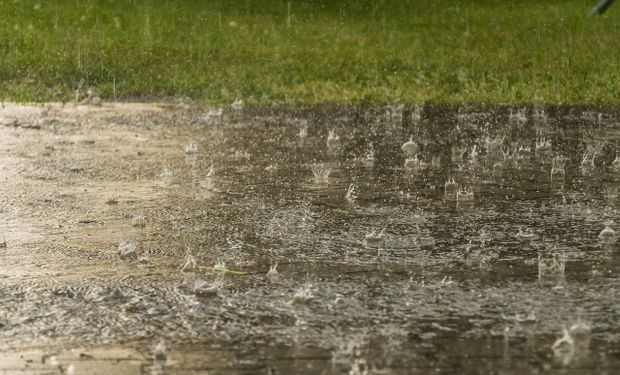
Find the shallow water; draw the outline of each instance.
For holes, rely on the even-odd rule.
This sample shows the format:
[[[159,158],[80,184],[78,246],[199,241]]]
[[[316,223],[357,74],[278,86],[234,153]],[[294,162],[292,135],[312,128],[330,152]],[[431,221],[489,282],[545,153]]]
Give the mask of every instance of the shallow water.
[[[613,163],[620,144],[618,112],[576,107],[544,107],[507,108],[396,107],[225,108],[221,116],[212,109],[177,105],[109,104],[100,107],[65,105],[38,107],[7,105],[0,110],[0,239],[7,238],[0,267],[0,342],[2,346],[0,369],[6,373],[325,373],[531,373],[574,370],[584,374],[615,373],[620,367],[620,252],[616,235],[598,238],[606,225],[617,231],[619,171]],[[572,343],[561,350],[551,348],[573,324],[587,327],[585,335],[572,334]],[[135,253],[119,256],[117,249],[121,242],[135,244]],[[406,155],[400,148],[412,136],[417,155]],[[472,200],[445,184],[454,179],[457,188],[473,192]],[[340,138],[327,142],[330,129]],[[267,272],[277,263],[277,275]]]

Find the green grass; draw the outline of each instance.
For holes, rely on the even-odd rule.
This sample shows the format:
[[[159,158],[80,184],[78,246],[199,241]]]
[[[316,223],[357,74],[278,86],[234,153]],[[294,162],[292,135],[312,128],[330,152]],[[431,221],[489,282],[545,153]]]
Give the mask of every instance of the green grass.
[[[286,0],[194,1],[138,0],[56,1],[0,0],[0,97],[7,100],[26,101],[72,100],[76,88],[96,87],[104,97],[122,100],[137,98],[149,99],[182,96],[212,102],[229,102],[240,98],[252,103],[383,102],[420,102],[424,101],[510,103],[541,101],[552,103],[618,103],[620,92],[620,4],[614,4],[604,17],[587,18],[588,10],[598,1],[568,0],[547,1],[523,0],[466,1],[454,0],[397,0],[291,1],[290,26]]]

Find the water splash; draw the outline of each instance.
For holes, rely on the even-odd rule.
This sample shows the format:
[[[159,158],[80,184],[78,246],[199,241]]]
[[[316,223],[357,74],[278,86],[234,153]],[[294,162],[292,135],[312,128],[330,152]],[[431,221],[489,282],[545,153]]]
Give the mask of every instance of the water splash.
[[[447,179],[447,180],[444,184],[444,191],[445,195],[452,195],[456,196],[457,190],[458,190],[458,186],[455,181],[454,177],[451,177]]]
[[[610,227],[613,225],[613,222],[606,222],[605,224],[605,228],[599,233],[598,238],[603,241],[611,241],[615,239],[616,238],[616,234],[614,230]]]
[[[111,195],[109,196],[108,196],[105,203],[108,205],[117,205],[119,201],[117,195]]]
[[[302,287],[296,290],[293,296],[292,303],[299,305],[308,305],[313,301],[315,297],[313,291],[312,284],[308,283]]]
[[[564,253],[560,253],[553,251],[554,252],[542,254],[544,253],[539,251],[538,260],[538,277],[540,280],[549,279],[563,279],[565,274],[565,268],[567,259],[567,255]]]
[[[192,142],[184,146],[184,152],[189,155],[198,153],[198,148],[197,144]]]
[[[550,175],[552,180],[555,176],[564,176],[565,172],[565,160],[562,156],[557,156],[552,159],[552,163]]]
[[[278,264],[276,261],[275,263],[270,266],[269,270],[266,275],[267,278],[272,281],[276,280],[279,276],[279,274],[277,270]]]
[[[242,111],[245,107],[245,104],[243,100],[239,99],[238,99],[231,104],[230,108],[234,111],[238,112]]]
[[[190,249],[187,245],[186,247],[186,251],[180,271],[182,272],[191,271],[195,270],[197,266],[197,262]]]
[[[413,170],[425,168],[428,164],[419,159],[417,154],[412,157],[405,158],[404,167],[408,169],[415,169]]]
[[[387,228],[384,228],[380,231],[374,230],[369,233],[368,232],[365,236],[365,243],[368,244],[376,244],[382,242],[384,238],[384,233],[386,229]]]
[[[402,145],[401,148],[407,158],[413,158],[415,155],[417,159],[416,155],[419,151],[419,147],[415,141],[413,140],[413,136],[410,136],[409,140]]]
[[[165,167],[160,174],[160,176],[165,185],[169,185],[172,183],[173,177],[173,171],[166,167]]]
[[[146,225],[146,220],[144,216],[142,215],[138,215],[134,217],[133,216],[131,223],[132,227],[144,228]]]
[[[137,251],[138,245],[135,240],[131,240],[127,241],[121,241],[117,248],[117,253],[120,258],[124,260],[127,259],[135,259],[137,256]]]
[[[474,191],[469,187],[463,187],[456,192],[456,201],[459,203],[473,203],[474,201]]]
[[[358,196],[356,191],[357,187],[355,184],[350,184],[345,194],[345,198],[349,204],[354,204],[357,199]]]
[[[519,124],[523,124],[527,122],[527,109],[525,108],[521,108],[517,110],[510,109],[509,120],[510,123]]]
[[[207,124],[208,124],[221,121],[223,117],[223,108],[216,108],[218,109],[213,109],[208,111],[202,118],[202,121]]]
[[[505,137],[506,136],[491,138],[487,135],[484,139],[484,142],[487,155],[496,155],[501,153],[501,148],[503,144]]]
[[[341,142],[340,139],[335,130],[329,130],[329,132],[327,140],[327,147],[330,152],[334,152],[338,150],[340,147]]]
[[[541,135],[539,135],[536,140],[535,147],[536,152],[539,153],[543,153],[552,151],[552,143],[550,139],[548,139]]]
[[[315,163],[310,166],[310,168],[314,177],[314,182],[318,184],[325,184],[329,182],[329,176],[332,170],[332,169],[328,164],[320,163]]]
[[[299,140],[303,142],[307,137],[308,135],[308,130],[307,123],[306,125],[305,123],[300,126],[299,131],[297,137],[298,135]]]

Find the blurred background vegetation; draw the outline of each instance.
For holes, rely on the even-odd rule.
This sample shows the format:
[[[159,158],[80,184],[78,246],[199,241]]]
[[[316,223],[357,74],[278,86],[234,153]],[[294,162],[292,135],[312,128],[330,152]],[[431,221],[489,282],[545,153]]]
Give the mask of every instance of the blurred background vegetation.
[[[424,101],[510,103],[539,101],[553,103],[616,103],[620,95],[620,6],[614,6],[602,17],[587,17],[595,1],[570,0],[542,1],[375,0],[311,1],[241,0],[237,1],[105,0],[42,1],[8,0],[0,2],[0,95],[4,100],[29,101],[74,100],[76,89],[96,88],[103,97],[110,100],[153,100],[174,97],[186,97],[209,102],[230,102],[240,98],[250,103],[385,102],[420,102]]]

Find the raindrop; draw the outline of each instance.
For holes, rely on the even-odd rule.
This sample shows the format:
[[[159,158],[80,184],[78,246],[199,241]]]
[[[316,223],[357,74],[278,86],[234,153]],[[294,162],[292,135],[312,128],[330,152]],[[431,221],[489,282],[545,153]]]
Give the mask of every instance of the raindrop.
[[[215,169],[214,164],[212,164],[209,169],[208,173],[207,173],[206,177],[210,177],[209,178],[214,176],[215,174]]]
[[[302,124],[300,127],[298,135],[298,138],[302,141],[306,139],[308,135],[307,130],[307,126],[306,124]]]
[[[365,157],[363,161],[364,166],[369,167],[369,168],[374,166],[375,158],[375,154],[373,145],[371,143],[368,148],[366,152]]]

